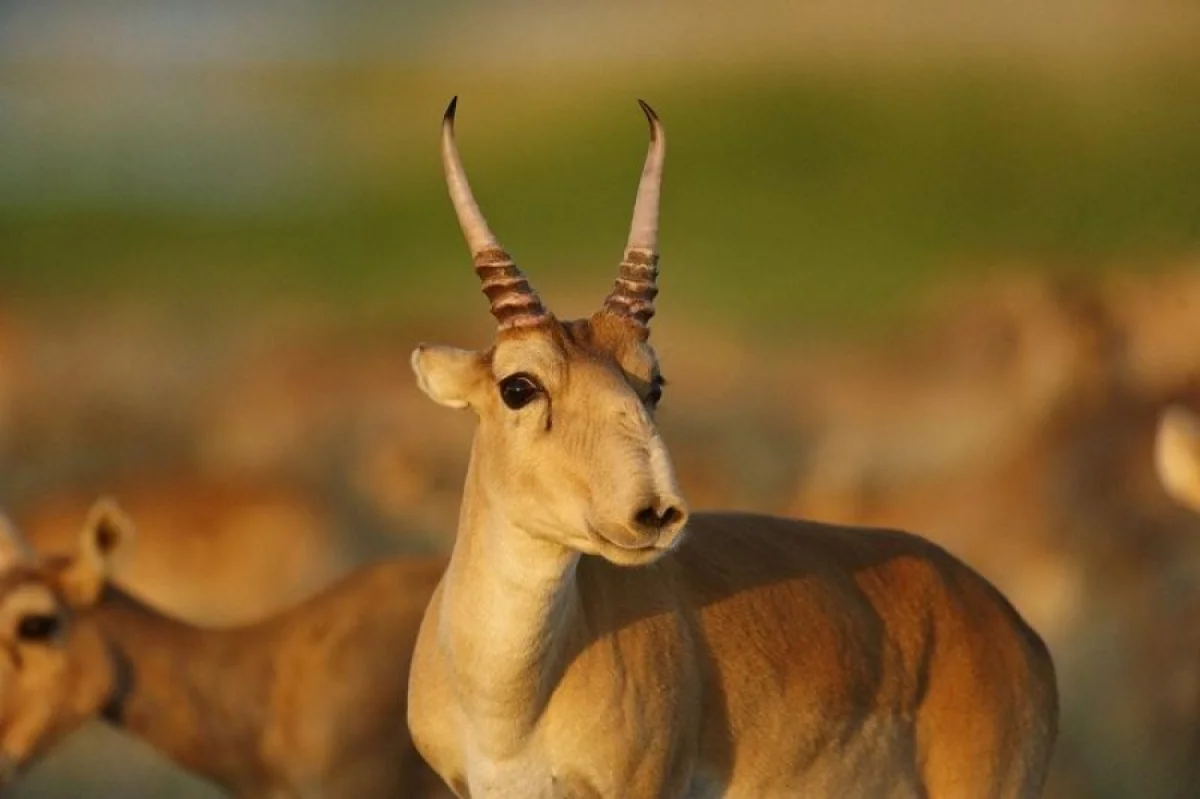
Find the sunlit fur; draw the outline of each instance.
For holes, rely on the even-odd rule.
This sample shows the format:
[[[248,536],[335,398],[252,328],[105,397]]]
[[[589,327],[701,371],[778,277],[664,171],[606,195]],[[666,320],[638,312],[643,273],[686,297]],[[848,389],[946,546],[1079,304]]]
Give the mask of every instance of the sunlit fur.
[[[206,630],[178,621],[117,588],[110,581],[114,563],[132,544],[132,523],[110,502],[99,502],[89,517],[76,552],[36,562],[26,557],[16,569],[0,570],[0,636],[12,646],[13,617],[33,606],[57,609],[66,622],[63,635],[51,642],[19,645],[20,663],[0,657],[0,728],[8,779],[86,720],[98,717],[136,736],[179,765],[241,797],[409,797],[441,795],[442,788],[417,757],[405,724],[406,673],[422,610],[443,567],[443,560],[389,561],[358,571],[311,599],[256,625],[227,630]]]
[[[1161,414],[1156,440],[1155,453],[1156,468],[1161,481],[1168,494],[1179,503],[1200,512],[1200,415],[1182,406],[1172,406]]]
[[[1044,644],[1000,594],[976,573],[931,543],[904,533],[847,528],[743,514],[689,514],[652,414],[663,382],[649,338],[657,291],[658,213],[666,135],[656,114],[643,102],[651,141],[639,186],[628,244],[614,290],[590,320],[558,322],[513,263],[506,283],[484,287],[498,323],[496,342],[482,353],[420,345],[411,359],[420,387],[442,406],[471,409],[478,418],[452,559],[424,615],[411,669],[408,718],[417,748],[460,797],[899,797],[983,799],[1040,795],[1057,730],[1057,694],[1053,665]],[[443,162],[451,199],[472,254],[501,249],[470,190],[454,138],[455,101],[450,104],[442,125]],[[544,388],[528,405],[502,389],[514,374],[526,374]],[[496,305],[510,287],[520,314]]]
[[[532,537],[627,565],[649,564],[678,542],[686,511],[667,452],[645,399],[658,376],[655,354],[626,321],[601,314],[590,320],[563,324],[554,319],[540,327],[510,332],[500,337],[493,348],[481,353],[423,347],[414,353],[414,367],[433,397],[452,407],[471,407],[482,419],[475,444],[473,469],[484,476],[479,488],[504,507],[505,515]],[[505,377],[523,373],[533,376],[546,392],[521,410],[511,410],[502,402],[498,386]],[[637,524],[637,512],[649,507],[658,511],[675,507],[678,520],[662,528]]]
[[[410,680],[409,721],[418,749],[460,796],[1001,797],[1037,797],[1045,778],[1057,724],[1057,696],[1052,663],[1042,642],[992,586],[939,548],[914,536],[741,514],[693,514],[685,525],[654,532],[627,524],[645,503],[685,506],[645,397],[658,372],[657,358],[634,324],[601,313],[592,319],[506,332],[484,353],[420,346],[412,358],[419,384],[442,405],[472,409],[478,418],[453,556],[422,623]],[[547,395],[517,411],[502,403],[497,383],[516,371],[536,376]]]

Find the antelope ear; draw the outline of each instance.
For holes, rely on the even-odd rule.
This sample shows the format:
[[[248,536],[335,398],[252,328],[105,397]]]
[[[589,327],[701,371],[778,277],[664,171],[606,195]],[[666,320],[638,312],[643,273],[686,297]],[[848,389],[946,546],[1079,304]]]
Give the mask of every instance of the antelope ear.
[[[18,564],[33,561],[33,555],[26,541],[8,517],[0,512],[0,570],[7,569]]]
[[[1176,501],[1200,512],[1200,416],[1184,407],[1176,405],[1166,409],[1160,416],[1155,445],[1155,460],[1159,479],[1167,493]]]
[[[103,497],[93,505],[81,532],[79,548],[74,558],[65,570],[62,579],[62,592],[73,607],[85,607],[95,604],[107,582],[111,579],[120,556],[131,547],[135,536],[135,528],[131,520],[113,499]]]
[[[458,349],[450,347],[421,344],[412,353],[411,364],[421,390],[437,403],[450,408],[461,409],[470,406],[472,398],[483,383],[488,373],[482,354],[476,351]]]

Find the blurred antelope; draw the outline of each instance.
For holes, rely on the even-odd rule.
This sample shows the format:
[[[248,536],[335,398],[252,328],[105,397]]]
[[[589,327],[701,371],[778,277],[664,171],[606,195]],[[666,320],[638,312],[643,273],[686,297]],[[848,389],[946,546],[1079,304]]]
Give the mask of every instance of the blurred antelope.
[[[14,557],[21,543],[10,530],[3,536],[0,564],[17,562],[19,569],[0,577],[0,633],[8,659],[0,658],[0,756],[7,780],[88,718],[98,717],[138,737],[183,768],[221,786],[238,797],[384,797],[440,795],[444,789],[416,755],[405,722],[407,671],[421,615],[445,562],[437,560],[393,560],[359,570],[313,598],[260,623],[232,630],[205,630],[177,620],[136,599],[109,582],[115,560],[132,545],[133,525],[113,503],[104,500],[92,507],[75,554],[40,559]]]
[[[689,513],[653,417],[665,383],[648,340],[656,293],[658,206],[665,142],[661,125],[649,106],[650,144],[617,283],[599,311],[585,320],[561,321],[549,312],[491,231],[471,194],[455,143],[453,101],[442,123],[442,154],[450,195],[499,328],[495,343],[483,352],[419,345],[411,358],[419,385],[439,405],[472,409],[478,418],[453,554],[421,624],[410,680],[409,721],[417,748],[459,796],[754,797],[1035,797],[1041,792],[1057,730],[1057,692],[1051,659],[1041,640],[1001,595],[979,575],[928,541],[900,532],[839,527],[740,513]]]
[[[227,626],[258,621],[300,601],[348,573],[352,559],[349,545],[336,534],[332,511],[310,492],[285,484],[262,481],[215,480],[192,474],[140,474],[113,487],[127,513],[138,520],[138,544],[122,564],[121,583],[162,611],[201,625]],[[75,545],[78,524],[96,497],[83,488],[67,492],[55,492],[13,513],[25,537],[37,553],[65,552]]]
[[[1169,495],[1178,502],[1200,512],[1200,416],[1181,406],[1171,406],[1160,416],[1155,445],[1156,468],[1161,482]]]
[[[1155,444],[1155,458],[1157,474],[1167,494],[1178,503],[1200,513],[1200,415],[1180,405],[1172,405],[1160,414]],[[1191,744],[1185,756],[1189,769],[1185,791],[1194,788],[1200,775],[1200,730],[1193,734]],[[1196,718],[1200,718],[1199,707]]]

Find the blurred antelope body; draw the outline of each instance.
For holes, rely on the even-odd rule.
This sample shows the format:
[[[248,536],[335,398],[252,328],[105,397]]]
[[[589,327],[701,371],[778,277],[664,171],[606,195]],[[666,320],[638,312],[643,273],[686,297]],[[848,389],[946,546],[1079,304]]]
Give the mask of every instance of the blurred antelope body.
[[[189,475],[146,476],[122,481],[116,490],[126,511],[139,522],[138,545],[122,565],[121,582],[165,612],[198,624],[224,626],[254,622],[294,605],[348,572],[352,561],[349,550],[332,531],[335,526],[330,511],[304,491],[290,486],[252,481],[217,481]],[[65,552],[74,545],[77,520],[83,517],[96,496],[82,490],[29,505],[16,515],[22,531],[38,553]]]
[[[40,676],[37,696],[10,681],[1,690],[23,701],[4,703],[0,729],[21,732],[0,739],[10,776],[90,717],[99,717],[137,737],[179,765],[241,797],[385,797],[434,795],[443,790],[415,753],[405,722],[407,670],[422,612],[445,563],[439,560],[394,560],[359,570],[311,599],[260,623],[231,630],[205,630],[169,617],[110,584],[111,563],[133,536],[131,524],[115,506],[102,502],[90,514],[79,553],[28,563],[25,580],[55,593],[65,606],[65,634],[57,650],[46,649],[44,660],[58,652],[59,663],[25,665]]]
[[[1057,730],[1057,694],[1052,662],[1040,639],[988,582],[936,546],[906,533],[849,528],[738,513],[688,513],[653,417],[664,383],[648,339],[656,288],[658,195],[665,143],[659,121],[646,105],[652,138],[620,275],[603,308],[589,319],[563,322],[551,315],[486,224],[467,183],[453,137],[454,103],[443,122],[442,154],[451,196],[499,327],[497,342],[483,353],[422,345],[412,354],[419,385],[440,405],[474,410],[478,417],[453,555],[422,622],[410,679],[409,720],[417,748],[459,796],[1032,797],[1040,794]]]

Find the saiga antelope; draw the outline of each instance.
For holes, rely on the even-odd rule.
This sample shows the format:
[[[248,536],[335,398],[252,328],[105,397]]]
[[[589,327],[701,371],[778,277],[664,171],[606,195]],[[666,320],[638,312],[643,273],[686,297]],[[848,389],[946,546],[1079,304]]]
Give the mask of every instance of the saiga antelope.
[[[498,327],[496,341],[483,352],[420,344],[411,357],[419,385],[437,404],[473,410],[478,419],[451,561],[423,618],[410,678],[409,721],[418,750],[460,797],[586,797],[1035,797],[1041,792],[1057,729],[1057,692],[1052,661],[1042,641],[992,585],[939,547],[912,535],[729,512],[689,514],[653,417],[665,384],[648,339],[656,289],[658,206],[665,142],[661,125],[649,106],[650,142],[619,277],[601,309],[585,320],[561,321],[548,311],[486,223],[468,185],[455,142],[453,101],[442,122],[442,158],[450,195]]]
[[[1179,503],[1200,512],[1200,416],[1182,406],[1171,406],[1160,415],[1155,445],[1155,459],[1158,476],[1168,494]]]
[[[10,617],[0,617],[0,636],[10,657],[0,670],[0,760],[6,781],[90,717],[99,717],[139,738],[183,768],[247,799],[366,799],[444,795],[444,788],[417,757],[405,724],[408,667],[422,612],[445,564],[443,560],[391,560],[359,570],[314,597],[258,624],[229,630],[202,629],[177,620],[132,597],[109,581],[114,561],[132,544],[133,525],[114,503],[102,500],[91,509],[75,554],[25,561],[16,576],[0,578],[0,591],[24,590],[61,600],[61,607],[44,613],[36,629]],[[0,551],[14,551],[15,534],[8,532]]]
[[[658,211],[665,138],[649,106],[650,143],[616,287],[592,318],[563,322],[549,312],[488,227],[468,185],[454,138],[455,101],[442,126],[442,157],[451,199],[498,326],[496,342],[481,352],[420,344],[412,358],[418,384],[434,401],[478,415],[454,551],[422,622],[409,683],[409,723],[417,748],[460,797],[1034,797],[1042,790],[1057,725],[1056,676],[1044,644],[994,587],[933,543],[897,531],[856,529],[729,512],[689,513],[653,416],[665,383],[648,339],[658,276]]]

